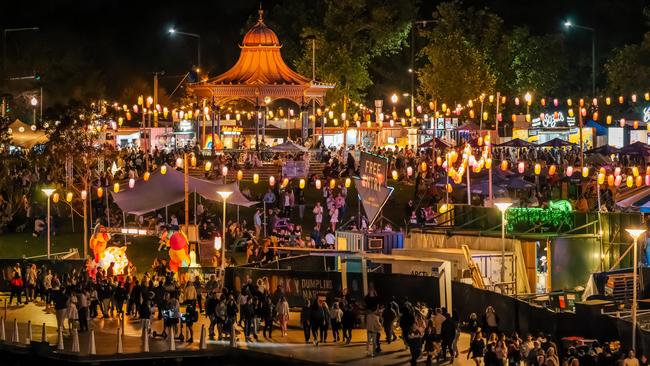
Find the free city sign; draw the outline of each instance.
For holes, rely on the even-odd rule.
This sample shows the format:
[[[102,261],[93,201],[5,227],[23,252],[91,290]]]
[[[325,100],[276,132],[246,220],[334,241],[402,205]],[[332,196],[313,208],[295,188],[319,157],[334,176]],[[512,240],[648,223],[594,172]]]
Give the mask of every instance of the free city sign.
[[[361,151],[359,169],[360,177],[355,178],[355,184],[368,221],[369,228],[379,215],[381,210],[387,201],[393,190],[392,186],[387,188],[386,183],[388,167],[388,160],[383,157],[371,154]]]

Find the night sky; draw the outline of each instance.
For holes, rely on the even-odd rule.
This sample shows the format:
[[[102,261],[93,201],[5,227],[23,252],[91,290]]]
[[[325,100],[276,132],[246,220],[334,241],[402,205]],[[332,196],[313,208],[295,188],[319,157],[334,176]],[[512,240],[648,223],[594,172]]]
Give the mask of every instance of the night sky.
[[[183,31],[202,34],[202,64],[211,76],[223,72],[235,62],[239,52],[237,45],[250,22],[255,18],[259,2],[250,0],[197,2],[131,1],[77,1],[61,0],[39,1],[6,1],[0,14],[0,26],[4,28],[38,26],[41,31],[10,34],[8,39],[7,56],[14,61],[20,60],[20,64],[9,71],[15,74],[24,74],[39,68],[29,56],[29,48],[42,42],[62,48],[76,48],[85,60],[101,71],[111,94],[115,93],[133,78],[149,78],[147,73],[164,69],[168,75],[184,74],[196,61],[196,40],[188,37],[170,37],[167,31],[172,25]],[[525,24],[536,34],[563,32],[562,21],[568,16],[576,23],[597,28],[598,57],[601,63],[613,48],[640,41],[648,27],[641,11],[647,2],[638,0],[582,1],[513,1],[503,0],[483,1],[464,1],[466,5],[486,6],[503,18],[507,28]],[[567,35],[567,43],[575,58],[588,57],[590,50],[589,35],[586,31]],[[421,1],[419,19],[429,19],[437,2]],[[262,3],[265,9],[271,9],[281,1],[266,1]],[[170,78],[161,84],[173,84],[177,79]],[[266,16],[273,18],[272,12]]]

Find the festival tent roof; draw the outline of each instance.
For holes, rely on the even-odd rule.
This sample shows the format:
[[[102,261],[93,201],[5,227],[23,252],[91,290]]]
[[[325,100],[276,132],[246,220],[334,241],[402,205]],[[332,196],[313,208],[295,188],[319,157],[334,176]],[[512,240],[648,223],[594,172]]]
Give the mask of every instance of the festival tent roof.
[[[604,145],[585,151],[585,154],[592,154],[594,153],[608,155],[615,154],[619,153],[620,149],[610,145]]]
[[[471,181],[470,190],[471,188],[471,193],[485,195],[489,195],[489,180],[485,179],[475,181]],[[507,194],[507,190],[500,185],[498,185],[493,182],[492,187],[493,195],[503,195]]]
[[[450,147],[450,144],[438,138],[432,138],[432,139],[425,142],[418,146],[420,148],[428,148],[433,147],[434,139],[435,141],[435,145],[447,147]]]
[[[44,143],[48,141],[48,137],[46,136],[45,132],[39,130],[33,131],[30,125],[24,123],[17,119],[13,123],[8,126],[8,131],[12,131],[10,133],[13,145],[22,147],[28,149],[38,144]]]
[[[650,187],[644,187],[637,192],[621,200],[616,202],[616,205],[620,207],[642,207],[646,205],[650,206],[647,202],[650,202]]]
[[[467,122],[458,127],[457,130],[470,131],[478,131],[480,130],[480,126],[473,122],[469,121],[470,122]]]
[[[167,173],[163,175],[159,171],[153,172],[147,182],[139,180],[132,189],[125,189],[117,193],[111,191],[114,200],[121,209],[126,213],[141,215],[148,212],[183,201],[185,197],[184,188],[184,174],[168,166]],[[216,191],[230,191],[234,193],[228,198],[227,203],[248,207],[255,205],[257,202],[248,200],[239,190],[236,183],[226,184],[221,184],[192,177],[189,177],[189,191],[198,193],[205,198],[216,201],[223,201]]]
[[[539,146],[546,147],[557,147],[574,146],[575,144],[559,138],[555,138],[553,139],[548,141],[539,145]]]
[[[496,145],[496,146],[501,147],[514,147],[518,148],[529,147],[535,147],[536,145],[527,141],[517,138],[511,140],[501,144]]]
[[[619,153],[625,155],[635,155],[650,156],[650,145],[644,143],[639,141],[634,143],[626,146],[620,149]]]
[[[610,165],[613,163],[612,162],[611,158],[607,155],[599,154],[600,153],[597,153],[593,154],[588,154],[585,158],[585,162],[594,165],[598,166],[606,165]]]
[[[308,149],[305,147],[297,144],[292,141],[288,140],[287,141],[272,147],[269,150],[273,152],[306,152]]]

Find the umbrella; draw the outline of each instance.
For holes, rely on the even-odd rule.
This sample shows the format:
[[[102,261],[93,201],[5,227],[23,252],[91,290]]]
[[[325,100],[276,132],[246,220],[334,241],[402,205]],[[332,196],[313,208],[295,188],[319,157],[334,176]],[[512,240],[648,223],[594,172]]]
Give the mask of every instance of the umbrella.
[[[650,156],[650,147],[649,145],[639,141],[636,142],[630,145],[624,147],[620,149],[619,153],[623,155],[635,155]]]
[[[517,138],[516,138],[506,142],[495,146],[502,147],[513,147],[518,148],[531,147],[535,147],[536,145],[527,141]]]
[[[614,154],[618,154],[620,150],[620,149],[610,145],[602,145],[602,146],[585,151],[585,154],[600,154],[610,156],[608,155]]]
[[[289,140],[286,141],[273,147],[272,146],[269,150],[273,152],[304,152],[308,150],[307,148],[299,145]]]
[[[612,161],[608,155],[604,155],[599,153],[594,153],[596,154],[588,154],[585,158],[585,162],[595,166],[611,165]]]
[[[436,186],[439,187],[445,187],[447,183],[447,178],[444,176],[443,176],[436,182]],[[463,188],[467,185],[463,183],[456,184],[450,176],[448,182],[454,188]]]
[[[576,144],[561,139],[559,138],[555,138],[553,139],[548,141],[539,145],[539,146],[546,147],[560,147],[573,146]]]
[[[419,148],[432,148],[435,140],[435,145],[445,147],[447,148],[451,146],[446,142],[438,138],[432,138],[432,139],[425,142],[420,145],[419,144]]]
[[[471,193],[485,195],[489,194],[489,180],[485,179],[480,180],[471,182]],[[493,181],[492,190],[494,195],[499,195],[506,194],[507,190]]]
[[[527,181],[520,177],[516,177],[509,179],[507,183],[507,187],[513,189],[529,189],[535,187],[535,184]]]

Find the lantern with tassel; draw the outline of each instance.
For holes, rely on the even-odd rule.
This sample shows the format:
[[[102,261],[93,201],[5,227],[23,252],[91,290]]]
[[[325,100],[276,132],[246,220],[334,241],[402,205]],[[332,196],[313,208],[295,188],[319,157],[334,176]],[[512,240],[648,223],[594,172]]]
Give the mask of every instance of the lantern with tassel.
[[[609,187],[614,186],[615,180],[615,179],[614,175],[610,174],[607,178],[607,183]]]
[[[98,187],[97,191],[97,195],[99,199],[100,198],[103,197],[103,189],[102,187]]]
[[[204,166],[204,170],[207,172],[211,171],[212,167],[212,163],[210,161],[206,161]]]
[[[619,176],[621,173],[621,169],[620,167],[616,167],[614,171],[614,175],[617,176]]]
[[[615,177],[615,181],[614,185],[617,187],[619,187],[622,182],[622,175],[621,177],[620,175]]]
[[[535,175],[540,175],[541,171],[541,165],[538,163],[536,163],[534,167],[534,171]]]
[[[306,183],[304,178],[301,178],[299,181],[299,187],[300,189],[304,189]]]
[[[631,176],[627,176],[626,179],[626,185],[629,189],[630,188],[632,187],[634,182],[633,181],[633,177]]]
[[[68,192],[66,195],[66,202],[70,203],[71,202],[73,198],[73,194],[72,192]]]
[[[117,193],[120,191],[120,187],[119,183],[114,183],[113,190],[116,194]]]
[[[281,186],[283,187],[281,188],[283,188],[287,187],[289,183],[289,179],[286,177],[284,178],[283,178]]]
[[[160,168],[160,172],[163,176],[164,175],[167,173],[167,165],[162,165]]]
[[[643,178],[641,176],[637,176],[636,179],[635,183],[636,187],[641,187],[643,184]]]
[[[346,178],[345,183],[345,187],[348,188],[351,186],[351,180],[348,176],[348,178]]]
[[[331,189],[335,189],[336,187],[336,181],[335,179],[331,179],[329,183],[330,190]]]
[[[555,166],[557,165],[551,165],[549,168],[549,176],[551,176],[555,175],[557,167]]]
[[[146,171],[143,176],[143,179],[145,182],[149,180],[150,176],[150,172]]]

